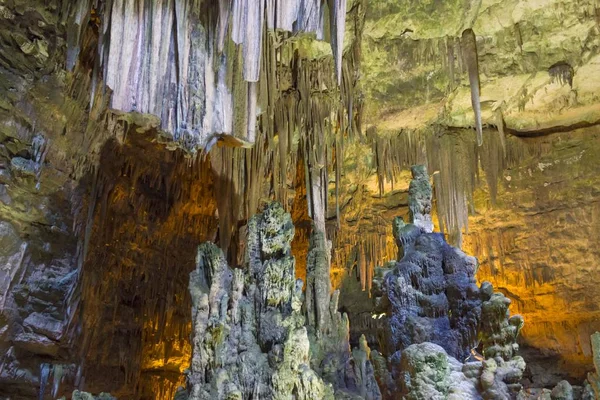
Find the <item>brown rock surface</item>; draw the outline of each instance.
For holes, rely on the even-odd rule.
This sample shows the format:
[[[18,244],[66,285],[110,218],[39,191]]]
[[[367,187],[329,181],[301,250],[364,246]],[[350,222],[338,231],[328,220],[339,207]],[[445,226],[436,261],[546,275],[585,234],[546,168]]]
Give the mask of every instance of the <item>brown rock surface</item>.
[[[464,250],[477,256],[481,265],[477,276],[480,281],[488,280],[513,300],[511,311],[523,315],[526,322],[522,332],[523,342],[550,354],[560,354],[563,371],[581,378],[591,366],[591,350],[588,337],[600,327],[600,278],[596,272],[600,261],[600,239],[597,234],[600,222],[600,126],[528,140],[542,151],[540,155],[526,160],[513,168],[505,170],[499,190],[496,207],[492,207],[488,196],[482,190],[476,193],[476,214],[470,218],[470,232],[465,238]]]

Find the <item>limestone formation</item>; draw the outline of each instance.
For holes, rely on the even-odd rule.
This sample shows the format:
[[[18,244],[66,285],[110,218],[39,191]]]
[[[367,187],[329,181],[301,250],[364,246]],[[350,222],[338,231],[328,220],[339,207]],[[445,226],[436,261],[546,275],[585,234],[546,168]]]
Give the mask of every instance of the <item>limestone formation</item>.
[[[387,274],[378,271],[375,286],[379,289],[375,300],[389,306],[381,310],[387,314],[389,321],[389,330],[386,335],[389,354],[402,350],[414,343],[432,342],[441,346],[452,356],[462,360],[468,357],[474,345],[481,312],[481,302],[474,276],[477,268],[477,260],[448,245],[440,234],[431,233],[431,188],[426,170],[423,166],[413,166],[413,178],[409,191],[409,206],[413,223],[406,224],[400,219],[395,219],[393,230],[396,241],[403,256]]]
[[[551,400],[573,400],[574,398],[573,392],[573,388],[568,381],[563,380],[558,383],[551,391]]]
[[[475,34],[472,29],[467,29],[462,33],[461,40],[461,48],[465,64],[467,68],[471,93],[471,102],[475,118],[475,124],[477,135],[477,142],[480,147],[483,143],[483,139],[481,115],[480,92],[480,84],[478,64],[477,44]]]
[[[133,0],[122,0],[115,2],[100,2],[100,11],[105,17],[101,21],[96,63],[93,76],[95,89],[98,70],[102,72],[103,82],[114,91],[110,105],[119,110],[154,114],[161,117],[161,126],[177,138],[192,144],[206,145],[211,134],[233,133],[234,110],[243,109],[243,114],[237,117],[248,120],[247,131],[242,139],[254,144],[257,112],[257,86],[262,68],[261,63],[267,43],[263,43],[263,28],[266,18],[268,29],[301,33],[322,33],[324,28],[321,2],[309,1],[262,1],[248,2],[237,0],[232,4],[220,1],[218,9],[218,24],[214,27],[200,4],[185,0],[168,1],[155,4],[149,1],[138,3]],[[346,0],[332,2],[330,27],[334,33],[331,44],[335,62],[338,86],[341,82],[342,54],[345,30]],[[78,29],[69,42],[68,59],[69,69],[73,68],[82,43],[81,32],[90,19],[90,1],[81,3],[73,20]],[[228,40],[241,46],[242,62],[237,71],[231,71],[238,54]],[[245,87],[232,90],[230,77],[232,73],[240,74],[245,82],[238,82]],[[234,90],[248,90],[248,99],[233,96]],[[231,17],[232,21],[231,33],[227,28]],[[236,107],[235,102],[244,103],[245,107]]]
[[[193,350],[192,363],[188,377],[188,399],[201,399],[261,398],[268,399],[333,399],[334,395],[361,396],[366,399],[378,399],[379,390],[374,380],[368,345],[364,342],[351,354],[348,342],[348,320],[337,312],[337,294],[330,300],[327,286],[325,308],[320,303],[323,299],[316,295],[314,305],[326,315],[317,314],[320,319],[312,319],[307,328],[302,308],[304,301],[302,290],[303,282],[295,279],[295,262],[290,245],[295,232],[290,216],[279,203],[272,203],[248,222],[246,264],[243,269],[229,267],[221,250],[213,244],[205,243],[198,248],[197,267],[190,275],[190,289],[193,305]],[[313,247],[309,256],[313,262],[323,256],[321,248]]]
[[[99,395],[95,396],[90,393],[77,390],[75,390],[72,394],[71,400],[116,400],[116,398],[107,393],[100,393]]]
[[[188,379],[189,399],[217,399],[258,397],[278,399],[295,392],[303,399],[332,397],[333,389],[322,381],[309,367],[309,341],[301,311],[302,299],[302,282],[296,282],[294,276],[294,259],[291,255],[290,243],[295,231],[289,216],[279,205],[271,205],[249,222],[248,233],[247,268],[243,269],[230,269],[221,250],[213,244],[205,243],[198,248],[197,268],[190,276],[190,289],[193,305],[193,352],[191,370]]]
[[[313,227],[313,231],[310,238],[310,249],[307,258],[306,307],[307,319],[309,326],[315,327],[315,333],[319,335],[328,331],[331,327],[331,317],[329,314],[329,304],[331,288],[329,269],[329,259],[327,245],[324,232]]]
[[[450,385],[433,388],[449,399],[514,396],[524,364],[517,354],[516,337],[522,334],[532,356],[523,397],[569,398],[569,386],[560,380],[579,381],[593,368],[593,352],[585,339],[600,328],[598,313],[600,249],[597,206],[600,202],[600,14],[598,0],[425,1],[405,0],[6,0],[0,1],[0,398],[41,399],[67,397],[86,398],[105,389],[120,398],[172,398],[196,347],[194,364],[202,373],[188,375],[211,393],[228,393],[232,397],[251,392],[241,385],[259,384],[300,397],[395,398],[401,390],[418,397],[432,371],[416,371],[413,365],[429,365],[408,349],[422,339],[446,346],[447,366],[434,375]],[[266,209],[261,227],[249,219],[264,201],[279,200],[292,215],[298,230],[293,252],[307,262],[306,302],[302,298],[288,244],[294,230],[290,221],[279,227],[281,210]],[[199,242],[219,240],[222,251],[204,245],[200,261],[207,298],[195,299],[194,320],[207,334],[191,342],[192,299],[186,288]],[[479,258],[478,282],[488,280],[505,295],[473,286],[470,260],[431,232],[430,207],[438,210],[439,229],[450,243]],[[574,399],[598,397],[598,362],[582,388],[572,386]],[[436,187],[434,203],[425,169],[416,167],[410,187],[407,171],[412,164],[427,164]],[[525,319],[507,316],[508,298],[512,312],[524,313]],[[247,371],[255,356],[259,363],[255,376]],[[244,224],[257,234],[253,237],[237,230]],[[377,304],[370,306],[369,289]]]
[[[432,203],[432,190],[426,166],[420,165],[415,165],[411,167],[412,179],[409,188],[409,208],[412,224],[423,230],[425,232],[430,233],[434,231],[433,223],[431,219]]]
[[[395,264],[378,271],[373,293],[378,312],[385,312],[388,326],[384,331],[385,343],[393,380],[400,380],[400,387],[384,388],[385,393],[399,392],[407,398],[462,398],[507,399],[516,395],[521,389],[520,381],[525,368],[525,362],[518,354],[516,339],[524,322],[519,315],[511,317],[508,308],[510,300],[500,293],[495,293],[488,281],[477,287],[474,277],[478,261],[446,243],[442,235],[427,232],[411,223],[395,220],[393,228],[397,243],[403,247],[403,257]],[[409,204],[417,204],[430,193],[429,181],[417,176],[409,192]],[[378,367],[378,380],[382,385],[390,382],[385,371]],[[467,362],[471,355],[480,360]],[[451,370],[449,364],[456,366]]]
[[[449,379],[450,371],[447,355],[444,349],[437,345],[425,342],[408,346],[402,353],[400,370],[405,377],[402,381],[402,392],[404,397],[410,400],[424,399],[441,400],[447,398],[450,383]]]
[[[338,312],[339,290],[331,293],[330,284],[328,246],[322,231],[318,230],[315,226],[311,235],[309,252],[307,258],[307,278],[306,301],[307,324],[311,346],[311,365],[325,381],[332,384],[336,391],[336,396],[346,396],[350,397],[358,395],[363,399],[375,400],[381,398],[380,390],[375,380],[373,367],[370,357],[370,349],[364,336],[359,339],[359,348],[350,351],[349,334],[349,324],[348,315]]]
[[[302,151],[317,148],[321,164],[318,168],[326,197],[332,139],[360,126],[359,104],[354,102],[358,57],[350,56],[344,46],[359,41],[361,27],[353,26],[352,35],[345,35],[346,17],[365,9],[364,4],[346,8],[346,1],[232,1],[95,1],[37,0],[3,2],[0,6],[0,98],[0,355],[0,396],[39,397],[42,364],[76,364],[80,372],[60,385],[60,394],[70,393],[76,387],[95,392],[106,389],[125,398],[167,396],[179,383],[190,353],[190,299],[185,287],[198,243],[218,236],[226,255],[235,260],[240,237],[231,238],[258,208],[261,199],[276,198],[289,206],[293,197],[288,189]],[[294,278],[293,272],[271,288],[269,304],[283,303],[282,288]],[[339,159],[343,159],[343,145],[334,147]],[[326,198],[320,216],[325,230]],[[265,266],[265,276],[278,271]],[[209,154],[203,144],[215,144]],[[328,43],[333,31],[336,43]]]

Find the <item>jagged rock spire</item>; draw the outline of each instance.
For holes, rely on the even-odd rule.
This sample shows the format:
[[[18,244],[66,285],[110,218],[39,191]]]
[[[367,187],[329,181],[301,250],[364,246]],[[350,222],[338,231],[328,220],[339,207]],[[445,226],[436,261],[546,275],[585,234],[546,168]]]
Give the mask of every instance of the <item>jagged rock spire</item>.
[[[272,203],[248,222],[246,264],[244,269],[229,267],[221,250],[213,243],[204,243],[198,247],[197,268],[190,275],[190,290],[193,306],[193,354],[187,389],[178,392],[177,399],[238,399],[249,398],[272,399],[292,399],[305,400],[334,398],[334,392],[346,395],[360,395],[369,400],[380,399],[369,359],[370,350],[365,342],[351,355],[348,341],[348,320],[337,312],[337,293],[331,299],[328,286],[324,295],[317,298],[317,302],[327,301],[325,307],[319,304],[319,310],[327,315],[318,314],[320,323],[326,325],[329,345],[316,344],[312,338],[314,327],[310,322],[307,327],[302,309],[303,302],[302,281],[295,279],[295,260],[291,253],[291,242],[295,233],[291,218],[279,203]],[[323,261],[324,255],[317,249],[315,261]]]

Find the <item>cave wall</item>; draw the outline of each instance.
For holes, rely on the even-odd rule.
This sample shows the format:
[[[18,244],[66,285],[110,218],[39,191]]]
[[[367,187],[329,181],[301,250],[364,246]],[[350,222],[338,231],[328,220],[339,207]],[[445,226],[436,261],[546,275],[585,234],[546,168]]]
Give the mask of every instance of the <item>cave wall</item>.
[[[479,257],[480,265],[478,280],[489,280],[513,300],[511,310],[524,316],[526,323],[521,336],[527,345],[540,349],[549,356],[559,354],[561,369],[579,377],[592,367],[589,336],[600,328],[597,269],[600,264],[598,249],[598,207],[600,128],[595,126],[525,140],[527,145],[539,149],[539,155],[530,157],[515,167],[505,170],[502,176],[496,206],[492,206],[489,195],[482,190],[475,193],[476,214],[470,217],[470,229],[465,238],[464,249]]]
[[[597,261],[597,179],[597,131],[600,119],[599,76],[599,4],[595,1],[584,2],[521,0],[508,1],[430,2],[388,0],[369,4],[362,41],[361,83],[368,100],[364,111],[365,133],[361,146],[347,148],[341,191],[341,228],[334,237],[334,270],[343,271],[341,304],[350,309],[351,335],[372,331],[378,320],[369,311],[369,270],[395,257],[393,246],[387,251],[384,245],[367,247],[365,277],[361,278],[360,248],[368,238],[391,237],[392,215],[408,215],[406,200],[397,202],[391,199],[405,197],[409,179],[406,172],[411,164],[427,163],[435,189],[436,230],[443,230],[453,244],[462,241],[462,249],[480,259],[478,281],[489,280],[513,301],[511,311],[522,314],[526,320],[521,339],[532,361],[528,367],[533,380],[546,385],[570,375],[580,381],[591,364],[589,334],[598,329]],[[475,123],[465,59],[461,46],[461,33],[470,28],[476,35],[484,145],[477,147],[474,129]]]
[[[97,14],[77,26],[79,7],[92,5],[57,1],[31,2],[9,1],[1,6],[0,90],[2,94],[0,109],[0,223],[2,227],[1,265],[0,394],[14,398],[55,398],[72,392],[74,387],[88,387],[94,391],[112,390],[119,395],[149,398],[170,397],[181,382],[181,367],[189,357],[190,305],[186,290],[178,291],[177,285],[187,286],[187,275],[194,265],[195,247],[200,241],[213,237],[216,229],[215,209],[207,160],[200,162],[173,142],[172,134],[159,130],[159,117],[108,109],[112,91],[93,79],[100,19]],[[76,43],[79,57],[67,57],[68,49]]]

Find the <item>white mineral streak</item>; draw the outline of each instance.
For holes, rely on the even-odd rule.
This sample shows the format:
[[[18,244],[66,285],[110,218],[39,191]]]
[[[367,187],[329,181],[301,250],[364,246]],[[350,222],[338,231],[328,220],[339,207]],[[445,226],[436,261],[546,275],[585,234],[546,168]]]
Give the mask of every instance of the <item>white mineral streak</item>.
[[[250,82],[248,85],[248,123],[247,136],[246,140],[251,143],[254,143],[256,136],[256,128],[257,106],[257,82]]]
[[[299,3],[300,0],[266,0],[267,24],[267,29],[276,29],[289,32],[293,32],[293,25],[296,21],[298,17]]]
[[[341,85],[342,73],[342,60],[344,43],[346,10],[346,0],[333,0],[333,8],[331,11],[331,26],[332,30],[331,39],[331,44],[336,70],[336,74],[338,81],[338,85]]]
[[[276,27],[285,31],[293,32],[293,23],[297,20],[298,16],[299,8],[299,0],[278,0]]]
[[[244,38],[246,32],[247,4],[248,0],[233,0],[232,25],[232,40],[237,44],[243,44]]]
[[[229,18],[230,14],[231,0],[219,0],[219,13],[218,36],[218,49],[219,53],[223,52],[227,31]]]
[[[296,32],[316,32],[319,39],[319,34],[320,32],[322,37],[322,19],[321,0],[300,0],[298,12]]]
[[[267,26],[267,29],[272,29],[270,30],[276,29],[276,16],[275,16],[277,1],[275,0],[265,0],[266,8],[266,13],[265,17]]]
[[[227,86],[226,78],[227,74],[227,61],[225,56],[221,56],[220,66],[219,68],[216,89],[217,87],[215,101],[210,103],[214,104],[214,114],[212,119],[213,125],[211,132],[231,134],[233,123],[233,114],[232,95]]]
[[[325,186],[323,181],[323,175],[320,170],[312,175],[313,184],[312,187],[313,218],[315,226],[318,230],[322,232],[326,232],[325,215],[326,215],[325,206]]]
[[[175,1],[176,19],[176,31],[178,76],[177,85],[177,100],[175,130],[186,128],[186,124],[188,108],[188,78],[190,51],[190,40],[189,17],[188,13],[190,7],[186,1]]]

